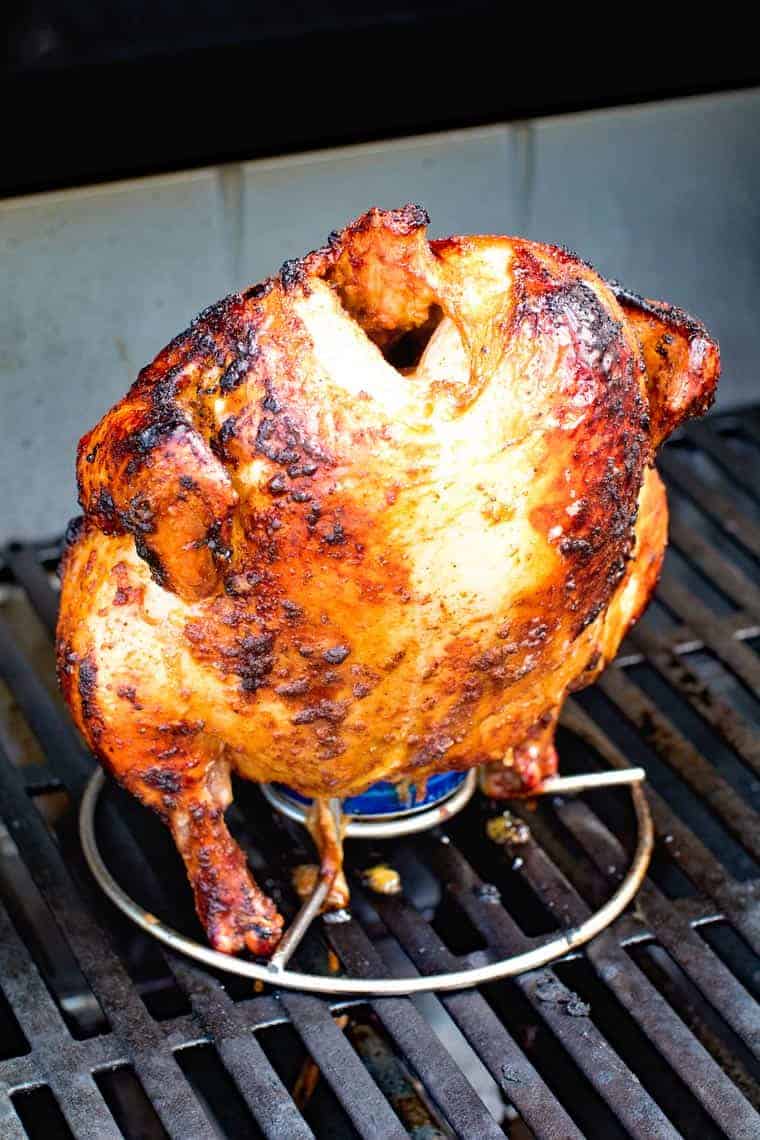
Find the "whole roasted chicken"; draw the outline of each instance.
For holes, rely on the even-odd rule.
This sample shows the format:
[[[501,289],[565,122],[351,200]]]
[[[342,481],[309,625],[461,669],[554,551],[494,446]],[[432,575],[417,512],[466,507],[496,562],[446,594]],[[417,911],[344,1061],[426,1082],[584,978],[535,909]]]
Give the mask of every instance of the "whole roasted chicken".
[[[718,349],[701,324],[666,303],[647,301],[601,279],[587,264],[561,248],[495,235],[426,241],[424,210],[408,206],[394,211],[371,210],[304,259],[286,262],[279,275],[208,308],[142,372],[128,393],[79,444],[78,479],[84,517],[71,525],[63,564],[58,653],[60,683],[80,729],[109,772],[167,822],[188,870],[200,918],[218,950],[269,953],[281,935],[282,919],[257,886],[225,823],[231,772],[255,781],[281,781],[315,800],[315,831],[326,874],[336,875],[334,901],[344,900],[339,844],[325,800],[359,792],[379,779],[421,782],[432,773],[485,764],[487,789],[498,796],[530,791],[557,768],[552,734],[566,693],[594,680],[642,610],[658,577],[666,541],[665,491],[652,465],[655,448],[682,420],[709,407],[719,372]]]

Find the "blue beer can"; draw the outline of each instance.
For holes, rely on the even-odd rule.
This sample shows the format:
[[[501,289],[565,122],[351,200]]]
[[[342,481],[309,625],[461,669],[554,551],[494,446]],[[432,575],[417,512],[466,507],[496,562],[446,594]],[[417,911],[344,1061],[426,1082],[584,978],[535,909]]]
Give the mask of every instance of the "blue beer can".
[[[431,808],[450,797],[465,781],[467,772],[448,772],[429,776],[423,786],[417,786],[405,781],[394,783],[387,781],[379,781],[362,793],[342,800],[343,811],[350,816],[379,819],[386,818],[397,818]],[[308,806],[312,801],[285,785],[276,784],[277,791],[297,805]]]

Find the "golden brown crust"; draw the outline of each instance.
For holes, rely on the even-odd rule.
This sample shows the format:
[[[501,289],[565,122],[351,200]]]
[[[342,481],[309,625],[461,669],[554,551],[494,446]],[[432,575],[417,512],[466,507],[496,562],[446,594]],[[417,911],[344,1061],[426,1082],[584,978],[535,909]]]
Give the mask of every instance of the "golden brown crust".
[[[356,793],[380,777],[423,779],[432,772],[513,758],[527,781],[532,737],[554,717],[569,687],[588,680],[614,650],[651,590],[664,547],[665,504],[651,466],[654,439],[702,401],[715,379],[715,357],[701,332],[662,308],[644,318],[579,259],[555,247],[500,237],[461,237],[426,243],[423,212],[410,206],[396,212],[371,211],[313,254],[284,266],[279,276],[208,309],[142,373],[128,394],[81,443],[78,470],[85,523],[74,535],[64,565],[59,641],[60,680],[77,722],[111,771],[146,801],[168,815],[194,794],[220,756],[248,779],[285,781],[310,796]],[[649,344],[652,321],[668,319],[691,347],[662,356]]]
[[[653,444],[657,446],[685,419],[703,415],[712,405],[720,372],[720,354],[717,342],[711,338],[704,325],[685,311],[667,303],[646,299],[617,285],[612,285],[613,290],[641,344],[647,372]]]

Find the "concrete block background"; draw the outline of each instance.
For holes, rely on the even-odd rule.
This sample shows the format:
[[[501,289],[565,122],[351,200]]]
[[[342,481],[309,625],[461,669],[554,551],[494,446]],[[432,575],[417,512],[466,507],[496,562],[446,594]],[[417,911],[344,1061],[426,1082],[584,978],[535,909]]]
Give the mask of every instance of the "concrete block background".
[[[718,406],[727,407],[760,399],[760,326],[757,315],[760,292],[760,92],[751,92],[546,120],[533,124],[529,162],[526,237],[565,243],[591,261],[603,275],[616,278],[636,291],[681,305],[702,319],[721,344],[724,369]]]
[[[373,205],[389,208],[413,201],[425,206],[431,218],[430,236],[442,236],[459,232],[518,232],[524,226],[526,195],[524,182],[529,131],[525,126],[497,127],[314,154],[287,161],[248,163],[242,169],[242,221],[240,274],[242,281],[275,271],[286,258],[296,256],[323,243],[329,232]]]
[[[319,245],[330,231],[371,205],[394,206],[413,199],[429,209],[433,236],[454,232],[507,232],[566,244],[633,289],[692,308],[720,338],[725,362],[720,407],[760,400],[760,350],[755,312],[760,276],[760,90],[479,129],[256,162],[0,202],[0,540],[55,536],[76,510],[73,465],[76,440],[124,392],[141,367],[206,304],[275,270],[283,260]]]
[[[0,542],[10,538],[48,537],[60,532],[76,509],[74,458],[77,440],[130,385],[141,367],[210,300],[226,291],[230,275],[220,183],[214,171],[0,202],[0,525]]]

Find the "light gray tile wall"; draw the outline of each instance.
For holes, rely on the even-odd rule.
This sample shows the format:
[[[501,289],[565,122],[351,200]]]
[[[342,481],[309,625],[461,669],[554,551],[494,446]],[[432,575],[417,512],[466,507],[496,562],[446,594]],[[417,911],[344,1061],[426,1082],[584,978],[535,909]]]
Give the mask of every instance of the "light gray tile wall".
[[[49,537],[61,531],[76,508],[73,474],[75,446],[79,438],[127,388],[143,364],[184,326],[199,308],[225,291],[230,275],[219,180],[213,173],[200,173],[0,203],[0,538]]]
[[[372,204],[391,206],[411,200],[427,206],[432,218],[431,232],[509,232],[567,244],[633,288],[693,308],[720,336],[726,363],[722,405],[760,398],[760,353],[754,316],[760,267],[760,92],[749,92],[344,149],[0,203],[0,540],[55,535],[76,508],[72,462],[77,439],[124,391],[139,369],[207,303],[276,269],[282,261],[322,243],[328,232]]]
[[[673,301],[702,318],[721,343],[723,368],[719,407],[760,399],[760,90],[536,122],[532,130],[527,180],[529,208],[525,226],[526,237],[564,243],[591,260],[601,272],[648,296]]]
[[[323,243],[330,231],[374,205],[389,209],[411,201],[425,206],[431,216],[430,236],[442,236],[459,232],[513,232],[520,229],[524,219],[527,128],[515,126],[452,133],[424,139],[353,148],[302,157],[288,162],[248,163],[242,170],[241,282],[274,271],[287,258],[297,256]]]
[[[423,201],[435,216],[435,232],[515,228],[509,205],[521,198],[514,180],[520,131],[500,127],[401,142],[176,175],[0,203],[0,540],[55,536],[77,510],[73,458],[78,439],[126,389],[141,368],[208,303],[277,269],[284,259],[320,245],[330,231],[374,202],[388,206],[412,199]]]

